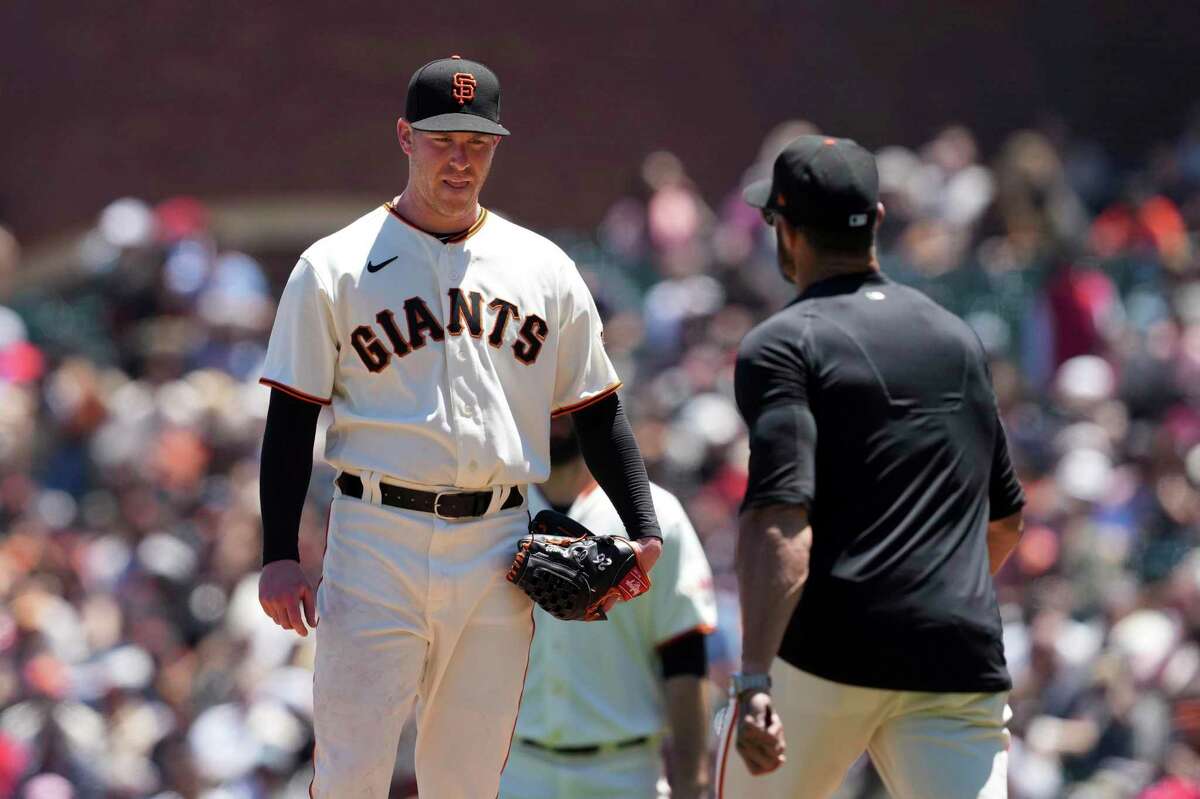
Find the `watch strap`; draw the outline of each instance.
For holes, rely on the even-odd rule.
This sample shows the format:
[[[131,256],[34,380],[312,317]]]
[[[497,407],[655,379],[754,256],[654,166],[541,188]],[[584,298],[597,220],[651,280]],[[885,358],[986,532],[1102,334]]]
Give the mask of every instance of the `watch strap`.
[[[772,681],[770,675],[766,673],[739,673],[732,674],[731,687],[732,692],[736,697],[748,692],[768,692],[772,686]]]

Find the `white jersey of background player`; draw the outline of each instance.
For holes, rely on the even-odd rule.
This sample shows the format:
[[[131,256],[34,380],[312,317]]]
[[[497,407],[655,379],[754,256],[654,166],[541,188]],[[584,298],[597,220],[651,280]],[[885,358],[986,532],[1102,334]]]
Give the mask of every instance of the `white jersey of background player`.
[[[679,501],[663,488],[651,485],[663,537],[663,554],[655,567],[652,589],[640,601],[614,608],[605,624],[583,624],[559,621],[541,609],[535,609],[537,627],[514,745],[502,780],[500,799],[553,799],[585,796],[594,799],[653,798],[663,786],[662,736],[670,734],[672,776],[669,795],[678,799],[703,797],[708,779],[708,722],[703,635],[713,630],[718,620],[711,570],[700,542]],[[551,435],[554,470],[543,490],[567,507],[568,515],[596,533],[621,533],[621,520],[572,447],[570,428],[555,421]],[[697,667],[685,663],[664,678],[665,651],[684,641],[685,658],[698,646]],[[531,514],[551,506],[545,495],[535,488],[528,500]]]
[[[325,456],[339,471],[319,592],[314,688],[315,772],[312,794],[319,797],[387,797],[400,731],[416,701],[418,787],[423,796],[454,798],[494,796],[512,735],[533,628],[530,599],[504,579],[519,536],[527,532],[526,483],[544,480],[549,471],[548,432],[551,414],[570,413],[613,395],[620,383],[603,349],[595,305],[572,262],[550,242],[481,208],[477,201],[500,136],[498,80],[484,65],[455,58],[430,62],[413,76],[398,133],[411,170],[404,194],[308,248],[294,270],[282,295],[262,378],[273,390],[263,449],[264,570],[259,586],[263,608],[278,624],[306,634],[300,608],[314,622],[313,592],[284,538],[295,539],[295,487],[307,483],[307,469],[298,474],[288,448],[310,431],[283,408],[333,406]],[[649,537],[641,547],[644,566],[653,563],[662,544]]]

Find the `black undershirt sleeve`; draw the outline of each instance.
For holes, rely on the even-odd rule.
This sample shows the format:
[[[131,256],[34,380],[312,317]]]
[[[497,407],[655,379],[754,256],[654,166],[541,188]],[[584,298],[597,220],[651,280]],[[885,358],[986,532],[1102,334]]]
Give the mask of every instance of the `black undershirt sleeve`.
[[[632,429],[617,394],[613,393],[603,399],[572,414],[572,421],[586,465],[615,508],[630,538],[635,540],[647,536],[662,537],[651,496],[647,473]]]
[[[267,415],[260,465],[260,499],[263,528],[263,565],[278,560],[299,560],[298,534],[301,516],[310,481],[313,461],[312,456],[320,405],[297,398],[273,388]]]
[[[815,490],[815,454],[817,434],[816,421],[807,405],[799,404],[777,403],[765,408],[748,422],[750,450],[750,458],[746,493],[742,504],[742,510],[779,504],[811,506]]]
[[[664,679],[680,675],[694,675],[703,678],[707,673],[708,662],[705,646],[705,634],[697,630],[693,630],[670,641],[659,648],[662,674]]]
[[[808,401],[808,370],[804,356],[802,331],[767,329],[757,331],[743,343],[735,368],[735,393],[738,406],[749,430],[750,458],[747,486],[742,510],[777,504],[811,506],[816,489],[815,461],[817,426]]]
[[[989,489],[989,520],[993,521],[1010,516],[1020,510],[1025,504],[1025,497],[1009,455],[1005,430],[998,416],[996,422],[996,437],[994,445],[993,459]]]

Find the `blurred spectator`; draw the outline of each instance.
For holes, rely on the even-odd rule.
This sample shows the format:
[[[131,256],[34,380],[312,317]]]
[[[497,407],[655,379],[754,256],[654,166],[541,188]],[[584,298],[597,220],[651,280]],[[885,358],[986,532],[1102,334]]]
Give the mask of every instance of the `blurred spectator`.
[[[260,557],[256,462],[266,397],[254,381],[286,267],[222,247],[200,202],[179,197],[155,206],[127,197],[110,204],[78,246],[75,279],[52,289],[29,282],[16,294],[7,278],[21,267],[17,241],[0,231],[0,797],[302,797],[310,777],[311,648],[261,615],[253,589]],[[1200,120],[1199,116],[1179,137],[1140,159],[1114,156],[1061,130],[1015,132],[990,158],[964,125],[947,126],[923,146],[880,148],[881,185],[889,212],[881,237],[881,263],[894,278],[912,283],[970,322],[990,353],[998,398],[1027,492],[1029,526],[1016,555],[997,581],[1013,678],[1012,795],[1018,799],[1103,797],[1200,798],[1200,347]],[[646,156],[636,187],[615,201],[591,242],[583,234],[572,246],[609,318],[605,335],[630,389],[629,405],[652,478],[684,501],[714,569],[721,625],[708,643],[719,680],[737,663],[738,618],[731,559],[748,448],[730,396],[734,352],[745,330],[792,298],[776,269],[772,239],[735,187],[710,206],[677,156],[663,150]],[[300,542],[305,567],[319,569],[330,471],[318,468]],[[759,176],[785,142],[814,125],[790,120],[768,135],[745,180]],[[864,766],[842,792],[845,799],[875,797],[881,789]]]

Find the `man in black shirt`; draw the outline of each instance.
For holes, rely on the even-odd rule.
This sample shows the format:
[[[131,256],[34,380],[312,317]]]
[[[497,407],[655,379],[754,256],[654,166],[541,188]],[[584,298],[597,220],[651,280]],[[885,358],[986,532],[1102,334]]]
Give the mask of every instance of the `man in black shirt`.
[[[826,797],[836,790],[847,768],[866,748],[892,795],[900,799],[962,799],[1006,796],[1005,700],[1011,685],[1005,663],[992,577],[1018,542],[1024,498],[1010,461],[982,345],[966,324],[913,289],[891,282],[878,271],[873,234],[883,215],[874,156],[850,140],[807,135],[789,144],[776,160],[771,178],[747,188],[746,197],[775,229],[781,272],[801,293],[796,300],[749,333],[738,352],[736,398],[750,431],[750,476],[741,516],[737,565],[743,612],[743,671],[734,678],[735,699],[725,733],[717,780],[721,797]],[[729,757],[732,742],[741,758]]]

